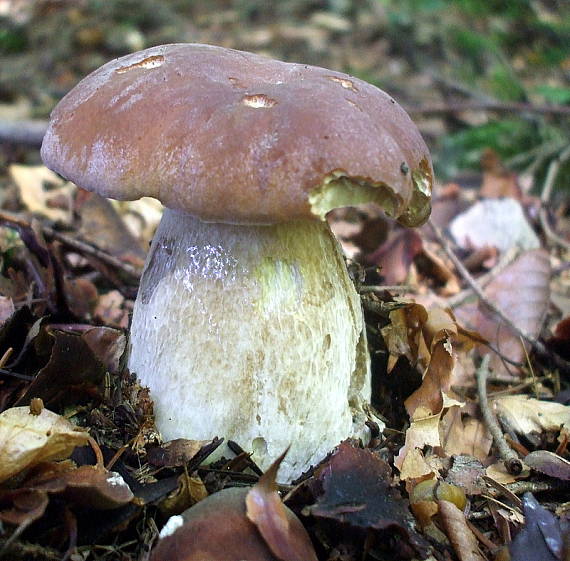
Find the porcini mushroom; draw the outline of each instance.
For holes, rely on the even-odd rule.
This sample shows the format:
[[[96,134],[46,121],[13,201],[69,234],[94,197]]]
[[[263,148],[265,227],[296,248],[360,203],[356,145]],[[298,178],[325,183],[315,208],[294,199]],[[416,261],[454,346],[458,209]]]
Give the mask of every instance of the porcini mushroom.
[[[408,226],[420,225],[429,215],[432,170],[428,149],[408,115],[389,95],[369,84],[345,74],[311,66],[280,62],[249,53],[209,45],[177,44],[150,48],[109,62],[79,83],[54,109],[41,151],[46,165],[82,187],[116,199],[134,199],[145,195],[158,198],[167,207],[150,250],[132,318],[129,367],[152,392],[158,428],[166,439],[224,437],[238,441],[265,468],[290,444],[290,451],[281,468],[280,478],[290,480],[324,457],[341,439],[363,433],[366,404],[370,398],[370,377],[360,300],[348,275],[341,251],[323,218],[332,208],[375,201],[391,216]]]

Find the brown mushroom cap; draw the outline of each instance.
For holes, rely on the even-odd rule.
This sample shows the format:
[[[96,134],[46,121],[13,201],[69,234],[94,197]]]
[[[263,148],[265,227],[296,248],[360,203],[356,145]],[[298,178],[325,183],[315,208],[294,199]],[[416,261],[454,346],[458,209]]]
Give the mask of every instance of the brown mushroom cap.
[[[54,109],[42,148],[42,157],[47,166],[82,187],[116,199],[134,199],[144,196],[156,197],[168,207],[183,210],[205,220],[239,223],[274,223],[316,217],[310,201],[332,178],[347,178],[342,185],[349,190],[356,185],[384,193],[388,211],[407,225],[416,225],[427,219],[433,172],[427,147],[406,112],[388,95],[372,85],[342,73],[311,66],[280,62],[249,53],[214,46],[195,44],[170,44],[151,48],[109,62],[80,82]]]

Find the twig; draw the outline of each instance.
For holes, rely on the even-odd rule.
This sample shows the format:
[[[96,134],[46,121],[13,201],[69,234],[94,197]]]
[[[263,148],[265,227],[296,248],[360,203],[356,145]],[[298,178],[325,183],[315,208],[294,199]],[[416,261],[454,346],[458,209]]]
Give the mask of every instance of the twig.
[[[509,473],[516,475],[522,473],[522,462],[515,453],[508,445],[500,428],[494,416],[489,407],[487,396],[486,383],[488,372],[489,355],[484,356],[481,364],[476,373],[477,385],[480,409],[486,426],[491,434],[500,456],[503,460],[506,468]]]
[[[559,245],[570,252],[570,243],[559,236],[554,232],[549,223],[547,209],[553,188],[561,166],[570,156],[570,145],[566,149],[550,162],[547,173],[541,196],[541,206],[539,212],[540,223],[547,238],[551,241]]]
[[[438,104],[419,106],[406,106],[407,112],[411,114],[420,114],[425,115],[430,114],[455,113],[472,110],[477,110],[507,113],[519,113],[523,112],[544,114],[561,115],[570,115],[570,107],[558,105],[536,105],[529,103],[508,103],[496,101],[469,101],[465,102],[454,102],[443,104]]]
[[[548,349],[540,341],[524,332],[519,328],[491,301],[487,298],[480,287],[455,254],[451,248],[449,243],[440,230],[430,219],[428,223],[434,235],[445,251],[457,269],[460,274],[487,308],[495,314],[517,335],[523,339],[532,346],[535,351],[541,355],[549,358],[553,363],[555,367],[566,373],[570,373],[570,363]]]
[[[82,241],[78,240],[56,231],[49,226],[39,225],[44,236],[48,239],[57,240],[65,246],[76,251],[81,254],[95,258],[99,260],[103,263],[121,271],[131,277],[138,280],[142,273],[140,270],[92,245]],[[6,211],[0,211],[0,222],[5,222],[9,227],[11,225],[23,228],[31,228],[31,223],[20,217]]]
[[[8,142],[33,147],[40,147],[48,125],[47,121],[37,120],[9,121],[0,120],[0,142]]]
[[[368,285],[364,286],[361,286],[359,290],[361,294],[373,292],[381,292],[385,291],[400,292],[411,293],[416,292],[415,288],[409,285]]]

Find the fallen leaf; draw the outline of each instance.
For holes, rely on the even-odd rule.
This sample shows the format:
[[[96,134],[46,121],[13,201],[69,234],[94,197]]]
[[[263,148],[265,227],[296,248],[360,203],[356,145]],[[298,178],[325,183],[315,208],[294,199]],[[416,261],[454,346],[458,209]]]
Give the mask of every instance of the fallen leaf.
[[[459,246],[467,250],[479,249],[488,246],[496,247],[500,252],[505,252],[512,248],[518,248],[526,251],[540,248],[540,243],[536,235],[525,217],[521,204],[516,200],[508,197],[500,199],[485,199],[477,202],[451,222],[449,229],[454,239]]]
[[[58,330],[48,331],[53,344],[49,361],[38,373],[23,395],[18,401],[18,405],[27,404],[34,397],[40,397],[47,406],[56,404],[77,403],[78,399],[93,395],[105,374],[105,367],[98,359],[81,335]]]
[[[386,530],[397,533],[415,549],[415,536],[410,530],[411,516],[408,509],[407,502],[402,499],[398,491],[392,487],[392,473],[389,465],[371,451],[353,446],[348,442],[342,442],[333,454],[318,470],[316,476],[321,483],[322,491],[315,504],[303,510],[318,518],[332,519],[344,525],[365,530]]]
[[[178,487],[159,503],[158,507],[161,513],[166,516],[170,516],[180,514],[190,507],[208,496],[208,492],[201,478],[197,475],[190,476],[185,472],[178,477]]]
[[[562,425],[570,428],[570,406],[563,405],[559,403],[539,400],[523,395],[515,395],[511,396],[506,396],[494,399],[493,404],[496,414],[504,417],[510,426],[519,434],[540,433],[544,431],[559,431]]]
[[[540,450],[529,453],[524,459],[524,463],[533,469],[547,475],[558,479],[567,481],[570,480],[570,462],[558,455],[552,452],[544,450]]]
[[[288,450],[286,450],[269,468],[247,494],[245,502],[247,518],[254,523],[268,546],[277,558],[288,561],[317,559],[312,546],[304,537],[306,535],[298,529],[299,522],[289,516],[287,510],[280,497],[277,489],[276,478],[279,467]]]
[[[28,166],[13,164],[9,166],[9,172],[19,191],[20,198],[25,207],[31,212],[41,214],[54,221],[61,221],[67,223],[71,221],[72,196],[75,186],[71,183],[66,183],[56,174],[44,166]],[[46,189],[46,185],[51,185],[51,189]]]
[[[96,194],[80,190],[76,198],[75,207],[80,216],[79,234],[84,240],[138,268],[142,268],[145,257],[145,252],[140,243],[129,230],[109,200]]]
[[[391,232],[387,241],[372,253],[366,256],[366,263],[380,267],[380,275],[384,278],[384,282],[389,285],[394,285],[406,282],[413,260],[422,250],[422,240],[419,234],[415,230],[402,228]]]
[[[86,331],[81,336],[82,339],[92,351],[94,355],[105,367],[108,372],[118,372],[120,368],[120,361],[126,351],[127,339],[125,333],[119,330],[108,327],[94,327]]]
[[[165,443],[161,446],[151,447],[147,448],[147,456],[149,464],[159,467],[176,467],[185,465],[201,450],[204,445],[211,441],[207,441],[182,439],[177,439]]]
[[[447,456],[460,455],[468,455],[481,461],[485,461],[489,455],[493,440],[483,421],[470,416],[464,415],[460,407],[451,407],[443,416],[441,425],[442,441],[442,445]]]
[[[540,332],[547,309],[550,295],[549,283],[550,277],[550,262],[548,253],[543,250],[524,252],[520,257],[498,274],[484,289],[485,296],[498,307],[513,324],[532,337],[536,337]],[[480,302],[477,310],[474,315],[468,306],[462,306],[454,311],[462,323],[470,326],[488,340],[504,355],[516,362],[523,362],[526,356],[519,336],[516,334]],[[507,372],[501,358],[492,353],[490,365],[496,375]]]
[[[430,414],[428,410],[419,407],[415,410],[410,427],[407,429],[406,434],[405,442],[394,462],[395,467],[400,471],[400,478],[403,480],[424,478],[430,475],[436,475],[436,471],[425,459],[422,451],[425,446],[437,447],[441,446],[439,427],[441,412],[434,415]]]
[[[84,430],[77,427],[62,417],[44,408],[39,415],[30,414],[30,407],[16,407],[7,410],[0,414],[0,457],[4,458],[0,464],[0,482],[40,462],[55,459],[68,458],[76,447],[85,445],[88,441],[89,435]]]
[[[523,507],[525,518],[525,525],[515,537],[510,547],[511,561],[559,561],[563,558],[564,540],[559,521],[538,503],[531,493],[526,493],[523,497]]]
[[[459,508],[449,501],[442,500],[438,502],[440,515],[448,537],[460,561],[485,561],[485,557],[483,557],[479,551],[477,540],[470,528],[464,514]]]

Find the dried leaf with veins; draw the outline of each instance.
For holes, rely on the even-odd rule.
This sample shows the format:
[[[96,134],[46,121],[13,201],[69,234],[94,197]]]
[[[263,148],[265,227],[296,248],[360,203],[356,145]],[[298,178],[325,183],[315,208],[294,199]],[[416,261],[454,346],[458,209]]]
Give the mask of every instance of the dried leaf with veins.
[[[62,459],[69,457],[75,448],[87,444],[89,436],[84,430],[77,427],[62,417],[44,408],[39,415],[31,415],[29,407],[16,407],[7,410],[0,414],[0,456],[2,460],[0,464],[0,483],[25,469],[47,460]]]

